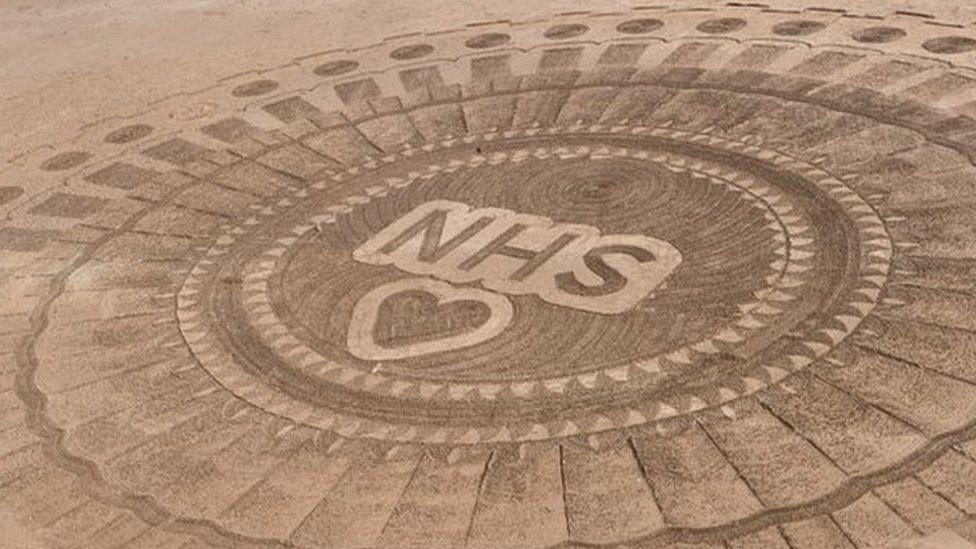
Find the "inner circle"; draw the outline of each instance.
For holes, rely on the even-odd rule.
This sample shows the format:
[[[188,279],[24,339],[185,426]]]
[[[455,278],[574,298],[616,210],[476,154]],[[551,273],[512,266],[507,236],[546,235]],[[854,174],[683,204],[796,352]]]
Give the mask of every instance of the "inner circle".
[[[419,276],[388,265],[367,265],[353,259],[353,251],[399,218],[433,201],[452,200],[476,208],[500,208],[518,215],[541,216],[567,228],[550,236],[553,240],[579,226],[598,229],[603,235],[644,235],[668,240],[682,255],[682,261],[669,276],[625,312],[606,314],[547,303],[537,295],[509,295],[515,313],[509,327],[496,337],[477,345],[452,347],[428,355],[381,361],[384,374],[443,382],[495,382],[549,378],[611,368],[692,344],[733,321],[776,272],[771,266],[778,258],[780,228],[759,201],[744,191],[688,171],[675,172],[657,164],[633,158],[519,158],[516,150],[506,162],[488,163],[421,180],[352,208],[329,224],[299,240],[280,261],[271,285],[272,299],[285,323],[324,356],[367,370],[377,367],[346,349],[350,321],[363,296],[378,286]],[[491,315],[473,299],[438,308],[436,301],[415,295],[389,299],[372,328],[373,338],[390,346],[418,344],[433,337],[451,338],[473,330]],[[528,261],[499,253],[484,259],[485,266],[503,279]],[[433,261],[428,276],[444,278]],[[460,253],[478,254],[476,244]]]
[[[602,431],[620,423],[659,420],[745,395],[807,363],[796,337],[821,329],[824,316],[841,306],[862,268],[876,269],[874,258],[861,256],[858,231],[845,210],[875,225],[861,200],[828,174],[779,154],[719,138],[706,139],[683,132],[638,127],[629,135],[563,133],[555,146],[547,135],[476,135],[412,149],[328,177],[304,189],[292,189],[224,235],[193,270],[179,296],[182,329],[204,366],[236,393],[313,425],[397,440],[414,438],[422,424],[433,439],[480,440],[498,428],[497,439],[542,437],[534,422],[570,422],[562,430]],[[638,302],[652,306],[616,311],[643,314],[671,306],[661,352],[591,363],[567,361],[558,319],[582,314],[542,293],[510,292],[477,279],[463,283],[432,271],[421,275],[402,266],[350,260],[366,242],[415,206],[446,199],[468,211],[499,210],[545,223],[605,235],[626,229],[675,242],[695,267],[685,281],[670,272]],[[359,273],[341,279],[368,287],[349,293],[358,305],[382,288],[397,287],[406,310],[436,313],[441,300],[462,303],[458,315],[470,322],[451,325],[462,332],[491,318],[515,319],[526,301],[539,310],[557,311],[533,344],[549,343],[552,372],[518,370],[524,351],[497,344],[508,333],[517,333],[506,324],[473,345],[437,347],[417,360],[341,356],[341,336],[334,337],[331,350],[316,340],[344,297],[312,307],[316,291],[328,293],[343,265]],[[724,306],[728,312],[712,333],[685,329],[672,318]],[[483,369],[463,378],[448,368],[462,364],[461,355],[496,352],[492,365],[509,360],[510,371]],[[678,296],[683,285],[700,284],[692,294],[712,292],[715,301],[686,304]],[[615,337],[641,339],[659,323],[649,323]],[[420,330],[409,347],[426,347],[430,334]],[[592,315],[598,331],[611,315]],[[744,269],[724,271],[726,257]],[[721,274],[702,284],[709,268]],[[444,327],[440,316],[424,326]],[[741,294],[749,300],[720,299]],[[204,322],[212,331],[197,331]]]

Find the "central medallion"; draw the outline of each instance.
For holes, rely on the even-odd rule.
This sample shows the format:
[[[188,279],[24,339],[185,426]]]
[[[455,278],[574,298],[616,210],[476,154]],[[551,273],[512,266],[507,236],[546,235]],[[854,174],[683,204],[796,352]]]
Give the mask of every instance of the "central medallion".
[[[784,158],[753,158],[716,139],[704,148],[681,134],[661,136],[642,128],[627,135],[560,135],[556,140],[530,131],[454,139],[380,159],[280,197],[219,239],[181,293],[190,330],[205,322],[213,329],[205,336],[187,335],[207,369],[245,398],[287,416],[349,436],[459,443],[527,440],[600,431],[660,420],[739,397],[802,367],[801,351],[790,351],[794,332],[819,328],[817,317],[849,288],[859,265],[857,231],[828,191],[836,183]]]
[[[626,365],[676,351],[724,329],[777,273],[777,262],[786,259],[784,229],[767,203],[732,183],[664,162],[636,149],[617,149],[618,155],[603,158],[590,147],[563,150],[512,148],[513,142],[488,155],[468,154],[440,163],[428,164],[411,179],[391,179],[389,187],[349,201],[348,209],[329,210],[315,228],[286,248],[267,281],[278,318],[319,354],[334,361],[429,382],[524,382],[534,378],[557,379]],[[705,221],[749,222],[755,229],[728,236],[703,225]],[[405,293],[413,293],[414,308],[383,306]],[[399,345],[379,345],[384,338]]]

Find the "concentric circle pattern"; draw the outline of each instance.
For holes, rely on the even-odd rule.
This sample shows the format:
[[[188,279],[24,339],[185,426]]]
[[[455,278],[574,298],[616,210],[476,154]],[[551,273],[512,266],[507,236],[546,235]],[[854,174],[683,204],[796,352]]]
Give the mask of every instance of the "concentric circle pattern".
[[[88,546],[478,547],[628,546],[653,547],[874,547],[937,533],[963,539],[976,508],[976,183],[976,78],[971,67],[976,32],[909,14],[867,19],[819,9],[794,12],[731,5],[723,9],[576,13],[529,22],[491,23],[389,39],[370,48],[317,54],[166,102],[134,119],[107,120],[0,173],[0,271],[4,294],[4,422],[0,492],[28,512],[50,539]]]

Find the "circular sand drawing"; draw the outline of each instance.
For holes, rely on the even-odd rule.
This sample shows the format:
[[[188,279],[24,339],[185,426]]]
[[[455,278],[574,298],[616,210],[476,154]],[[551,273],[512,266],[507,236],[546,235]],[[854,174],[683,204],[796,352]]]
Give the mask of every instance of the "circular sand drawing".
[[[91,500],[142,527],[128,543],[151,547],[145,536],[173,536],[215,546],[360,547],[544,547],[564,545],[870,547],[946,528],[972,514],[976,422],[976,273],[973,33],[912,18],[860,19],[820,10],[792,13],[735,6],[709,11],[644,10],[618,14],[569,15],[525,24],[495,23],[388,40],[371,48],[310,56],[254,78],[236,78],[123,123],[94,125],[56,150],[30,158],[31,190],[0,180],[2,270],[23,282],[31,330],[15,352],[19,398],[48,453]]]

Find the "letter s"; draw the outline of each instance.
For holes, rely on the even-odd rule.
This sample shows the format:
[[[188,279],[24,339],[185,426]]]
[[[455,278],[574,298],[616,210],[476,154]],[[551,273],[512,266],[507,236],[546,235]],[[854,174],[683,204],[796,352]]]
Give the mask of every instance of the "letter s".
[[[596,297],[605,296],[619,291],[627,285],[628,281],[620,272],[611,266],[604,260],[602,256],[613,254],[621,254],[630,256],[642,264],[656,259],[655,255],[647,250],[636,246],[623,244],[612,244],[592,248],[583,257],[583,261],[587,268],[603,280],[603,284],[588,286],[581,283],[572,271],[561,272],[555,275],[555,281],[558,288],[562,291],[570,294],[587,297]]]

